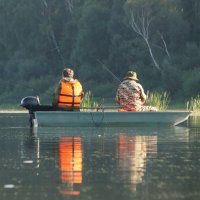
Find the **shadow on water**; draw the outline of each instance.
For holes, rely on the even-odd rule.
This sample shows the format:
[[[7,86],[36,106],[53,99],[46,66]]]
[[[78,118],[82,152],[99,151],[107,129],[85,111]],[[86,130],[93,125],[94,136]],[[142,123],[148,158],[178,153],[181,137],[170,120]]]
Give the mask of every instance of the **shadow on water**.
[[[0,182],[0,199],[4,200],[17,199],[42,199],[54,200],[61,199],[79,199],[83,200],[90,199],[101,200],[142,199],[154,200],[159,199],[199,199],[200,195],[199,188],[199,182],[200,174],[198,169],[199,165],[199,156],[200,132],[198,128],[178,127],[150,127],[146,126],[138,127],[86,128],[75,127],[73,128],[40,128],[30,129],[23,123],[27,122],[18,116],[12,118],[12,128],[6,127],[9,122],[4,122],[0,129],[0,136],[1,154],[0,163],[1,169],[0,173],[1,177]],[[20,119],[20,122],[17,127],[16,121]]]

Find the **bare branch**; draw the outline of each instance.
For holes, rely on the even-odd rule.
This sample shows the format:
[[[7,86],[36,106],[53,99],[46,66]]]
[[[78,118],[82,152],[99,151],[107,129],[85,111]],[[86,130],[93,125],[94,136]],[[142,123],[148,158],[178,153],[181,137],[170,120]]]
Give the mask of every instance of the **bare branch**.
[[[46,0],[41,0],[41,4],[42,2],[46,9],[48,6]]]
[[[168,50],[167,45],[162,34],[158,31],[158,35],[159,34],[164,45],[164,49],[168,57],[171,58],[170,54]]]
[[[150,45],[148,40],[145,40],[146,44],[147,44],[150,55],[153,61],[156,68],[160,71],[161,71],[160,67],[156,60],[155,59]]]
[[[160,67],[155,58],[152,51],[149,40],[149,30],[150,24],[152,20],[152,18],[149,18],[148,14],[142,9],[141,11],[141,15],[138,15],[138,21],[141,23],[137,23],[136,19],[132,11],[131,16],[131,17],[130,21],[132,29],[139,35],[142,37],[147,45],[150,55],[155,67],[160,71],[161,71]]]
[[[73,0],[65,0],[65,4],[67,11],[68,9],[71,14],[73,11],[74,6],[73,5]]]
[[[131,14],[131,26],[134,31],[138,34],[143,37],[143,35],[139,27],[136,22],[135,18],[133,14]]]

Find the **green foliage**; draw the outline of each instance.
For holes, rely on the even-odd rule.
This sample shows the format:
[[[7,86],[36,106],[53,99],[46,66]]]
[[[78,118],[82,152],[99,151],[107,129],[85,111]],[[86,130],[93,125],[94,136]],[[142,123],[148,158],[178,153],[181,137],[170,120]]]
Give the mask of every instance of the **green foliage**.
[[[169,93],[167,92],[150,92],[149,94],[148,92],[147,104],[158,108],[158,110],[163,111],[167,110],[169,103]]]
[[[194,65],[193,67],[190,67],[191,70],[183,73],[183,77],[182,75],[183,80],[182,87],[183,87],[183,91],[182,91],[184,95],[188,98],[194,96],[195,93],[195,95],[199,94],[200,88],[200,69],[198,67],[194,68]],[[193,68],[195,69],[191,69],[192,68]]]
[[[91,90],[96,97],[107,98],[114,98],[116,90],[118,84],[108,72],[99,65],[98,60],[106,64],[111,72],[122,80],[128,70],[134,70],[138,73],[138,77],[145,89],[160,91],[169,91],[171,96],[175,99],[185,99],[198,94],[200,89],[200,40],[199,11],[200,5],[199,0],[164,1],[156,0],[77,0],[71,1],[71,8],[68,1],[62,1],[50,0],[46,1],[24,0],[1,0],[0,7],[0,67],[1,71],[0,76],[0,100],[2,104],[7,103],[15,103],[25,96],[38,94],[45,103],[51,102],[53,87],[57,83],[63,68],[67,65],[73,66],[75,72],[75,76],[82,82],[84,91]],[[151,23],[149,24],[148,37],[152,51],[162,71],[162,73],[155,69],[145,41],[138,33],[134,32],[130,25],[130,13],[132,12],[136,15],[138,23],[143,21],[141,17],[148,16]],[[170,56],[166,54],[166,49],[164,45],[163,38],[170,54]]]

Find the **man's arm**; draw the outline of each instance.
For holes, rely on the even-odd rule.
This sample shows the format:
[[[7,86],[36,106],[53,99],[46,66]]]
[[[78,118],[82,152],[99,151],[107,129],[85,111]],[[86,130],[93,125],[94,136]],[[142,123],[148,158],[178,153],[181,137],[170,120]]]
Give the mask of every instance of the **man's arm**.
[[[147,97],[141,84],[138,84],[138,86],[140,90],[140,97],[143,103],[145,102]]]

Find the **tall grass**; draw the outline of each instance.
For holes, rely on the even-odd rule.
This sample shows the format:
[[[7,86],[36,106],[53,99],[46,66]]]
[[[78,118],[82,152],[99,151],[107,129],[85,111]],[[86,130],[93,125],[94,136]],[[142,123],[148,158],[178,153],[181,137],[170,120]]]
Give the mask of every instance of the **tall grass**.
[[[169,94],[166,92],[161,93],[157,92],[147,92],[147,102],[145,102],[149,105],[156,107],[157,109],[162,111],[167,110],[169,103]],[[81,104],[81,111],[82,111],[90,109],[96,109],[100,107],[99,103],[95,100],[90,90],[85,93],[85,94]]]
[[[188,101],[186,107],[187,105],[187,110],[189,110],[195,113],[200,113],[200,95],[198,95],[198,96],[194,98],[192,97],[190,101]]]
[[[97,108],[98,106],[98,104],[95,100],[90,90],[86,92],[83,98],[81,105],[81,111],[88,110],[89,108],[94,109],[92,108]]]
[[[156,107],[158,110],[163,111],[167,110],[169,103],[169,93],[167,92],[161,92],[163,93],[155,92],[147,92],[147,103],[148,105]]]

